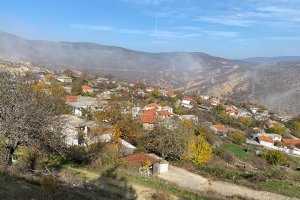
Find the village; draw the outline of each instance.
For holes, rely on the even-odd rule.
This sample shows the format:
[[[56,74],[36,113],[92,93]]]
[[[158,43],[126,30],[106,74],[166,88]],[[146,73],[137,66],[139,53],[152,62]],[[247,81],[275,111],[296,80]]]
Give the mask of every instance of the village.
[[[247,147],[246,151],[251,151],[258,154],[264,150],[278,150],[293,156],[300,156],[300,139],[290,134],[291,131],[286,126],[291,117],[282,116],[277,114],[271,113],[266,109],[260,106],[254,104],[242,105],[237,105],[221,99],[205,95],[191,94],[183,92],[179,93],[169,88],[168,89],[151,86],[146,86],[140,83],[132,83],[120,82],[101,77],[95,77],[79,84],[73,82],[75,76],[80,76],[70,71],[66,73],[60,74],[43,74],[39,76],[41,82],[48,84],[57,83],[63,87],[66,93],[63,100],[70,110],[69,114],[65,115],[66,125],[64,130],[65,138],[65,142],[70,146],[77,145],[86,146],[96,142],[112,142],[118,133],[116,131],[112,125],[112,120],[117,117],[112,115],[129,115],[134,123],[138,124],[142,127],[142,131],[148,132],[154,129],[158,125],[167,127],[171,129],[181,121],[188,120],[195,124],[199,124],[215,136],[222,142],[233,132],[238,132],[245,141]],[[163,173],[168,171],[167,161],[152,153],[148,154],[139,152],[136,152],[136,147],[124,138],[120,137],[118,139],[122,147],[123,155],[127,161],[138,166],[150,159],[151,166],[161,162],[162,164],[153,171],[156,173]],[[212,121],[205,121],[208,119],[199,119],[199,113],[213,114],[217,113],[221,119]],[[235,120],[244,119],[247,127],[232,126]],[[118,105],[112,105],[113,102]]]
[[[64,176],[70,169],[87,173],[91,170],[97,173],[105,173],[113,168],[119,176],[124,175],[144,180],[146,178],[151,182],[166,181],[164,187],[170,183],[180,188],[187,188],[189,192],[211,196],[210,190],[214,192],[213,197],[230,198],[236,195],[253,199],[252,193],[256,195],[254,199],[266,199],[270,196],[283,199],[287,196],[293,197],[299,193],[291,193],[298,187],[300,160],[299,117],[284,116],[273,112],[264,107],[251,102],[242,102],[227,98],[220,98],[197,92],[181,91],[144,82],[129,82],[107,75],[98,75],[69,70],[62,71],[42,70],[37,67],[15,72],[18,68],[11,70],[9,74],[20,73],[23,78],[28,72],[32,73],[28,80],[29,87],[39,98],[45,96],[49,101],[48,106],[55,106],[52,123],[58,123],[59,128],[56,136],[52,138],[50,130],[49,140],[51,145],[61,145],[54,148],[62,148],[45,154],[37,149],[37,145],[19,143],[11,155],[11,166],[27,169],[35,174],[39,173],[39,160],[50,176]],[[223,184],[222,180],[227,183],[228,190],[214,184]],[[278,189],[282,184],[289,189],[283,191]],[[33,105],[40,109],[46,109],[42,104]],[[34,117],[36,108],[31,108]],[[46,127],[46,120],[41,128]],[[89,187],[95,187],[92,183]],[[34,154],[29,152],[39,152]]]

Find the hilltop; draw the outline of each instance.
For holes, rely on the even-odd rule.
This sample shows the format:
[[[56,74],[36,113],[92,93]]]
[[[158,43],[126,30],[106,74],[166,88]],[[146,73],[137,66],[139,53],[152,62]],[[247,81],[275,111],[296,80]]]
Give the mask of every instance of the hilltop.
[[[93,43],[73,42],[61,42],[33,40],[27,40],[11,34],[0,32],[0,57],[17,61],[28,61],[37,66],[43,67],[47,66],[57,70],[68,69],[90,72],[97,74],[110,74],[121,78],[124,80],[135,81],[140,80],[146,83],[164,87],[171,87],[182,90],[187,92],[194,91],[213,96],[225,98],[232,98],[243,101],[248,100],[263,104],[275,112],[291,115],[298,115],[300,108],[299,86],[300,82],[299,75],[300,74],[299,61],[285,61],[290,59],[284,59],[284,62],[261,63],[253,63],[249,60],[243,61],[220,58],[199,52],[181,52],[159,53],[150,53],[131,50],[119,47],[107,46]]]

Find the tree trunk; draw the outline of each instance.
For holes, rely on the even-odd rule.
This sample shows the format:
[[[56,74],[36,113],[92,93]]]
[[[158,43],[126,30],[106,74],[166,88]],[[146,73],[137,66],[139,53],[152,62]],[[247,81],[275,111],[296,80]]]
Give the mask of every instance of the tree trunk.
[[[6,148],[6,159],[5,161],[7,165],[11,165],[13,160],[13,155],[15,151],[19,145],[19,144],[18,140],[15,144],[16,145],[7,145]]]

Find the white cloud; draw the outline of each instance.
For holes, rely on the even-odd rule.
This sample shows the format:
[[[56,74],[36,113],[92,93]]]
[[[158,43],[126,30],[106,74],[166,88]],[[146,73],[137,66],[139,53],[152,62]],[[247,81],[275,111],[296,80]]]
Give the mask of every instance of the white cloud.
[[[248,27],[253,25],[255,21],[243,19],[238,17],[222,16],[210,17],[206,16],[208,17],[202,17],[194,19],[194,21],[200,21],[210,23],[225,25],[234,26]]]

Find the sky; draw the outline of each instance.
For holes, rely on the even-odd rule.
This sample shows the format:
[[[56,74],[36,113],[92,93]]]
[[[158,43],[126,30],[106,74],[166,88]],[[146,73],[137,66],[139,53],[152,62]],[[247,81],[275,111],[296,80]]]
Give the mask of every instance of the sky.
[[[235,59],[262,56],[300,56],[300,0],[0,0],[0,30],[18,35],[27,39],[81,42],[92,42],[106,45],[119,46],[135,50],[151,52],[170,52],[179,51],[202,52],[221,57]]]

